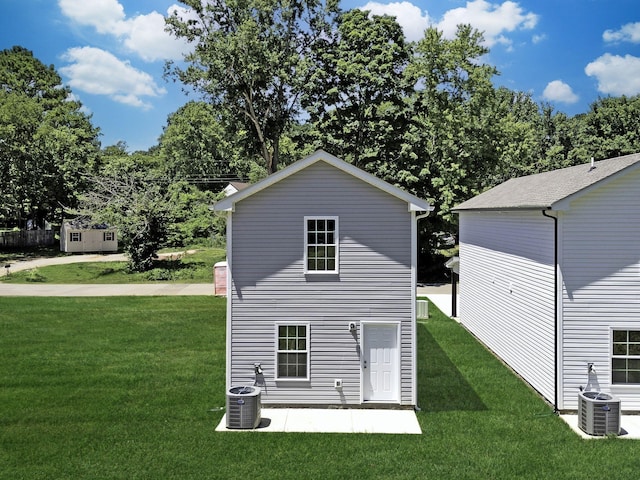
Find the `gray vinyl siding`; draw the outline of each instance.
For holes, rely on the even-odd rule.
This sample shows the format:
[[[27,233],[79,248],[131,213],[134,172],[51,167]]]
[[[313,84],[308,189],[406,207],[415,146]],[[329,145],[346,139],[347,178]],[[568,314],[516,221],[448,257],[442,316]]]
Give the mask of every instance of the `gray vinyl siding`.
[[[577,394],[580,386],[610,392],[621,398],[623,410],[640,410],[640,386],[613,386],[610,379],[611,357],[610,335],[611,327],[640,330],[640,211],[638,201],[640,197],[640,172],[636,171],[612,182],[572,202],[569,210],[562,215],[561,227],[562,271],[563,284],[562,295],[563,327],[563,409],[572,410],[577,408]],[[594,362],[595,375],[587,376],[587,362]]]
[[[231,345],[230,380],[232,385],[254,384],[253,366],[256,361],[262,363],[266,384],[262,397],[264,404],[317,404],[360,405],[360,361],[359,356],[360,322],[365,320],[401,321],[401,404],[410,405],[412,401],[412,337],[411,216],[406,203],[320,161],[237,203],[232,220],[231,283]],[[310,381],[275,381],[275,322],[310,322]],[[339,274],[304,274],[304,216],[339,216]],[[359,324],[356,337],[348,330],[349,321]],[[343,390],[334,389],[334,379],[343,379]]]
[[[553,401],[554,389],[554,222],[539,212],[464,212],[460,212],[460,321],[467,328],[547,399]]]

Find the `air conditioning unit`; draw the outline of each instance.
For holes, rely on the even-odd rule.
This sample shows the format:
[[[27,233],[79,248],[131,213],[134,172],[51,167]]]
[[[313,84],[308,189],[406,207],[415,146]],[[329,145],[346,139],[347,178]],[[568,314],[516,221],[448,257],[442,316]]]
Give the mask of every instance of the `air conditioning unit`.
[[[620,425],[621,411],[620,400],[608,394],[602,392],[588,391],[584,391],[579,393],[578,404],[579,428],[589,435],[600,436],[604,436],[610,434],[618,435],[620,430]]]
[[[226,426],[230,429],[255,429],[260,424],[261,418],[261,391],[259,387],[251,386],[239,386],[230,388],[227,393],[226,406]]]
[[[420,319],[424,319],[429,318],[428,307],[428,301],[426,300],[417,300],[417,318]]]

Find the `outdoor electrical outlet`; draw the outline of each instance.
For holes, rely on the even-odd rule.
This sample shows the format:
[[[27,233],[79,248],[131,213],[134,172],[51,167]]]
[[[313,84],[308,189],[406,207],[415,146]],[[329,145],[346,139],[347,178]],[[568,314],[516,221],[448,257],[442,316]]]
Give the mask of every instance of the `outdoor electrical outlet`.
[[[334,382],[334,386],[337,390],[338,389],[342,388],[342,379],[335,379]]]

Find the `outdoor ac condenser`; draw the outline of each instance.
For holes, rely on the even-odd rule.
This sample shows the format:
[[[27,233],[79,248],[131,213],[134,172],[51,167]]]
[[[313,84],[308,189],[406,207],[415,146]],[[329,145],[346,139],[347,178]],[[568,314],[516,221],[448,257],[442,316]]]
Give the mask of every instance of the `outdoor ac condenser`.
[[[590,435],[599,436],[604,436],[610,434],[618,435],[620,430],[620,421],[621,413],[620,400],[615,398],[608,394],[600,392],[591,391],[585,392],[584,391],[579,394],[578,414],[579,426],[581,430]]]
[[[260,387],[250,386],[231,387],[227,393],[226,410],[226,426],[230,429],[255,429],[260,424],[261,418],[261,392]]]

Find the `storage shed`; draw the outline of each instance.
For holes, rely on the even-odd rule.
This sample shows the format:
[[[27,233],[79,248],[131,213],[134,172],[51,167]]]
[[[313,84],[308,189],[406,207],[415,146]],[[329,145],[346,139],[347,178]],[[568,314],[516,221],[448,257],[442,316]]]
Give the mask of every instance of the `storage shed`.
[[[104,224],[95,225],[83,220],[65,220],[60,231],[60,250],[66,252],[72,253],[97,252],[116,252],[118,248],[117,229]]]

